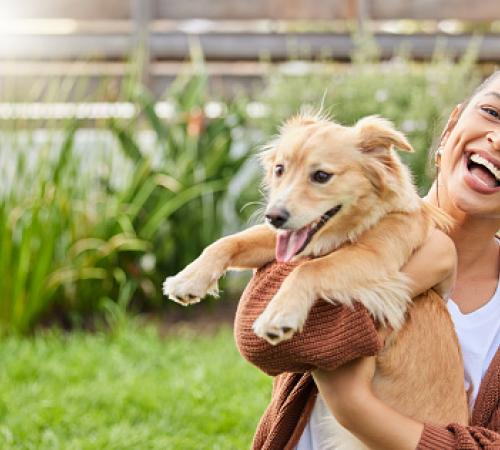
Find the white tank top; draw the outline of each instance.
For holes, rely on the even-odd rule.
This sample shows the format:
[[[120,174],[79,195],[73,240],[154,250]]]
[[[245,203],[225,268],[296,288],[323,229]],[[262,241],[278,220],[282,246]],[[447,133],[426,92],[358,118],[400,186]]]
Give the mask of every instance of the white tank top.
[[[469,405],[471,412],[474,405],[482,379],[488,368],[500,345],[500,283],[499,283],[493,296],[490,301],[477,310],[467,314],[463,314],[452,299],[448,300],[447,306],[454,323],[456,332],[461,346],[464,362],[464,374],[466,391],[470,392],[469,397]]]
[[[456,331],[462,350],[464,361],[464,371],[465,387],[469,393],[469,407],[471,411],[477,396],[482,379],[500,346],[500,279],[496,291],[491,299],[480,308],[468,314],[462,314],[459,308],[451,299],[446,303],[455,326]],[[324,402],[316,400],[311,416],[298,444],[295,450],[320,450],[325,447],[325,441],[330,441],[331,435],[322,431],[321,425],[325,420],[325,416],[331,413],[324,407]]]

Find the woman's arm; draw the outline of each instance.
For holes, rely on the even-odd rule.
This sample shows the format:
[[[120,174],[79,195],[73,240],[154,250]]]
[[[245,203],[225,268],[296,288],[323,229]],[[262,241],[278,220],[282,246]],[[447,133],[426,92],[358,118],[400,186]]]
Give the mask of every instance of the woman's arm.
[[[345,363],[362,356],[374,355],[381,347],[379,335],[374,322],[365,309],[358,305],[353,308],[331,304],[323,301],[316,302],[311,311],[305,324],[303,332],[296,334],[292,339],[273,346],[255,335],[252,326],[279,288],[284,280],[299,263],[272,263],[259,270],[248,285],[240,301],[235,321],[235,339],[241,354],[252,363],[268,374],[275,375],[285,372],[304,372],[318,368],[325,370],[333,370]],[[441,294],[449,285],[454,275],[456,256],[454,245],[450,238],[441,231],[433,230],[424,244],[412,257],[403,269],[411,281],[411,292],[413,297],[438,284],[442,284]]]
[[[363,443],[373,450],[413,450],[417,447],[424,428],[423,424],[402,415],[386,405],[372,394],[371,383],[375,368],[375,357],[359,358],[347,364],[334,371],[317,370],[312,373],[320,393],[340,424],[357,436]]]
[[[416,449],[424,428],[423,424],[399,414],[374,396],[371,390],[371,382],[375,368],[375,357],[358,359],[347,364],[334,371],[317,370],[313,372],[314,379],[325,401],[341,424],[352,432],[370,448],[384,450],[394,449],[403,450]],[[440,293],[445,294],[452,284],[455,275],[456,253],[453,241],[443,232],[435,229],[430,232],[428,239],[401,270],[409,277],[412,297],[414,297],[437,285],[441,285]]]
[[[375,357],[357,359],[334,371],[315,370],[313,375],[318,388],[330,409],[340,423],[372,450],[475,450],[500,448],[500,430],[492,430],[481,427],[468,427],[456,424],[451,424],[445,427],[421,423],[399,413],[385,404],[374,395],[371,390],[371,381],[374,373]],[[498,408],[495,414],[500,414]]]
[[[316,302],[307,319],[302,332],[298,333],[291,339],[274,346],[256,336],[252,328],[254,322],[260,315],[287,276],[299,263],[272,263],[260,269],[254,276],[240,299],[235,320],[235,338],[239,351],[246,359],[266,373],[273,376],[286,372],[307,372],[316,368],[332,370],[354,359],[364,356],[375,355],[382,346],[373,320],[365,308],[356,303],[352,308],[321,301]]]

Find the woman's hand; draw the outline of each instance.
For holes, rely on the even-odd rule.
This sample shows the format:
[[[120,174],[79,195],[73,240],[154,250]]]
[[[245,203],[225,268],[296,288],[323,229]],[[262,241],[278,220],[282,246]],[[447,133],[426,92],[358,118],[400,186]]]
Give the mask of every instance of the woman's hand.
[[[359,406],[373,397],[371,387],[375,369],[375,357],[366,357],[356,359],[347,363],[333,371],[315,370],[313,376],[320,392],[330,409],[341,424],[347,427],[356,418],[359,413]]]
[[[407,275],[410,281],[410,289],[411,297],[413,298],[433,287],[444,299],[449,294],[455,281],[457,257],[455,246],[451,238],[442,231],[432,228],[427,239],[421,247],[415,251],[413,255],[401,270]]]

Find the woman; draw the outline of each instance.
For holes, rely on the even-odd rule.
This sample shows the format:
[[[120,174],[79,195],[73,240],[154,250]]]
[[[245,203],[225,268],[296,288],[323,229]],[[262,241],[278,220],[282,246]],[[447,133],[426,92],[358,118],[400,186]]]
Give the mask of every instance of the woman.
[[[465,449],[500,448],[500,341],[500,290],[498,286],[500,268],[499,245],[495,235],[500,228],[500,189],[494,175],[500,176],[500,70],[481,85],[471,98],[455,108],[444,132],[436,156],[438,176],[426,199],[440,206],[456,220],[456,225],[448,237],[436,231],[403,269],[413,281],[413,294],[417,294],[433,286],[451,272],[456,259],[456,280],[448,304],[464,354],[465,376],[472,411],[470,428],[451,424],[446,427],[420,423],[396,412],[377,399],[371,391],[371,380],[374,370],[374,358],[358,358],[375,354],[380,347],[374,324],[360,306],[353,311],[319,302],[312,311],[303,334],[274,349],[251,337],[251,323],[267,300],[260,294],[267,285],[279,284],[294,266],[267,268],[254,279],[240,305],[236,326],[237,342],[243,355],[271,375],[282,374],[275,379],[272,401],[260,423],[254,441],[254,449],[283,449],[314,450],[321,444],[321,436],[314,436],[315,422],[322,419],[315,408],[316,386],[330,409],[345,427],[372,449]]]

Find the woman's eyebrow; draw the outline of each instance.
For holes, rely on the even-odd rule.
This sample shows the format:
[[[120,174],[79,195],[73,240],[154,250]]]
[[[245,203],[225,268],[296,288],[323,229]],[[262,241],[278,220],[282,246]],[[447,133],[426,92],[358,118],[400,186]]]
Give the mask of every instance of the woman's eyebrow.
[[[493,91],[489,91],[491,92],[486,93],[486,96],[493,96],[500,100],[500,93]]]

